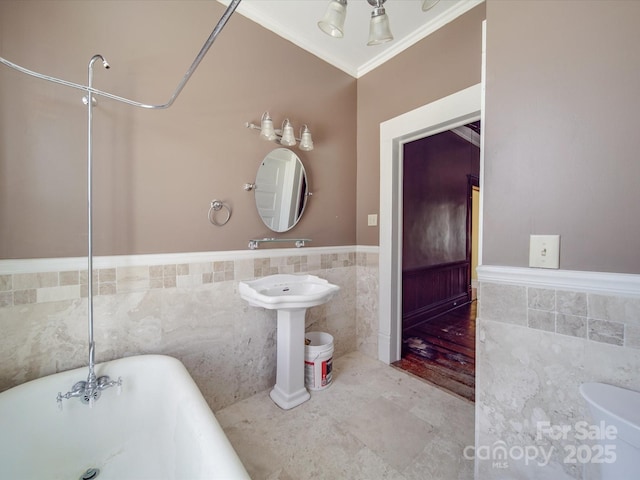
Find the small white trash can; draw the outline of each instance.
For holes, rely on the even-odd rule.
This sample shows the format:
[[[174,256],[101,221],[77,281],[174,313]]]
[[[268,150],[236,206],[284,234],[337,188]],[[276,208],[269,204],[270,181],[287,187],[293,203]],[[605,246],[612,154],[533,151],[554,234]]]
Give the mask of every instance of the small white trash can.
[[[330,334],[322,332],[307,332],[305,335],[305,386],[311,390],[321,390],[326,388],[331,384],[332,378],[332,360],[334,349],[333,338]]]

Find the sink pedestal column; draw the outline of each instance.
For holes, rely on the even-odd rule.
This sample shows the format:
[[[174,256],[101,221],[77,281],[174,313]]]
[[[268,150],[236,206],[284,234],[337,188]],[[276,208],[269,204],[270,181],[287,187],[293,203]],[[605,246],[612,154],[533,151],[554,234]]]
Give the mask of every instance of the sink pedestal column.
[[[270,397],[282,409],[288,410],[308,400],[311,396],[304,386],[304,362],[305,340],[305,318],[306,308],[277,311],[277,365],[276,384],[270,393]]]

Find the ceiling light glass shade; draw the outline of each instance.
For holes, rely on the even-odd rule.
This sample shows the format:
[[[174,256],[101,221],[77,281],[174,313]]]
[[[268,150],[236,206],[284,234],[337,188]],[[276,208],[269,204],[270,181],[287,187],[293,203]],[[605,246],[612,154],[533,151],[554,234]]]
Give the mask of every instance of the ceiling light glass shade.
[[[331,0],[328,6],[325,14],[322,20],[318,22],[318,27],[326,34],[336,38],[342,38],[344,34],[344,24],[346,16],[346,12],[347,0]]]
[[[308,125],[303,125],[302,130],[299,148],[304,151],[311,151],[314,147],[313,142],[310,131],[307,126]]]
[[[439,1],[440,0],[423,0],[422,7],[422,11],[427,11],[436,5]]]
[[[262,117],[261,122],[261,128],[260,137],[266,140],[272,141],[276,139],[277,137],[273,124],[272,120],[268,112],[265,112]]]
[[[289,119],[285,119],[283,123],[282,131],[282,135],[280,143],[285,146],[292,146],[296,145],[296,141],[292,125],[290,124]]]
[[[378,9],[374,9],[371,16],[369,38],[367,45],[370,46],[382,44],[393,40],[393,36],[390,30],[389,20],[383,8]]]

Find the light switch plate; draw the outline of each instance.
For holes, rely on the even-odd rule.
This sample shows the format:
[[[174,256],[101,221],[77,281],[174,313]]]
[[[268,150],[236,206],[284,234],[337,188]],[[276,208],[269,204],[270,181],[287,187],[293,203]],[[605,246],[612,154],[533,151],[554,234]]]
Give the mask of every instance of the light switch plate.
[[[377,214],[369,214],[368,217],[368,226],[377,226]]]
[[[529,267],[559,269],[560,235],[530,235]]]

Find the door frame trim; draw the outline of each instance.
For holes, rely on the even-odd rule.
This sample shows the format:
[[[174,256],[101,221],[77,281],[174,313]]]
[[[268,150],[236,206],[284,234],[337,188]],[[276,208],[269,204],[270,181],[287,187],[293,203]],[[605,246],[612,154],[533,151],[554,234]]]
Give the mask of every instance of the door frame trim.
[[[386,121],[380,124],[380,210],[379,305],[378,358],[385,363],[389,364],[401,358],[402,326],[402,220],[403,144],[438,133],[481,119],[482,103],[482,84],[480,83]],[[480,181],[482,185],[483,155],[481,148],[481,176]]]

